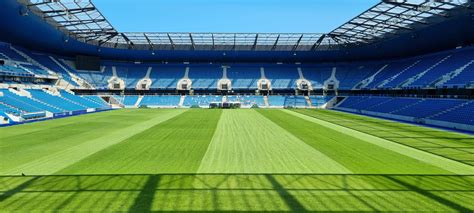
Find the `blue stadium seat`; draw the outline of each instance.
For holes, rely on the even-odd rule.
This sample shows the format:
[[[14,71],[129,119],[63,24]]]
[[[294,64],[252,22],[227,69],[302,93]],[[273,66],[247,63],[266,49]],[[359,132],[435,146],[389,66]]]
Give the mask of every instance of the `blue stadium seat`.
[[[131,96],[124,96],[123,99],[123,105],[128,106],[134,106],[138,100],[139,96],[133,95],[129,95]]]
[[[152,79],[152,83],[151,88],[158,89],[176,89],[179,80],[183,78],[185,73],[185,66],[173,65],[161,65],[157,66],[153,66],[153,68],[150,77]]]
[[[258,81],[261,77],[260,73],[260,69],[258,66],[246,65],[232,65],[230,69],[227,70],[227,76],[232,82],[232,88],[237,90],[242,89],[253,89],[253,90],[257,89],[257,83]]]
[[[173,107],[177,107],[179,104],[181,96],[174,95],[168,96],[157,96],[147,95],[145,96],[144,96],[140,104],[140,105],[145,106],[160,106]]]
[[[66,111],[75,111],[84,110],[88,108],[83,106],[82,106],[67,99],[63,98],[59,96],[55,96],[47,93],[41,90],[31,89],[29,90],[28,90],[35,99],[41,100],[41,101],[50,105],[53,106],[63,109]]]
[[[189,77],[192,81],[192,88],[197,90],[206,89],[217,89],[217,83],[218,79],[222,78],[223,74],[222,68],[219,66],[215,65],[211,65],[201,66],[195,65],[191,67],[190,66]]]

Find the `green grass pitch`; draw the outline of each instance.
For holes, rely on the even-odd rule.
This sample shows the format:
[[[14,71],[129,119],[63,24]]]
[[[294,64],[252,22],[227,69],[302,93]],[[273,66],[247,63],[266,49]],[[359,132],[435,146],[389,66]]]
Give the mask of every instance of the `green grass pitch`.
[[[124,109],[10,127],[0,128],[0,212],[63,211],[120,211],[139,212],[162,211],[390,211],[413,211],[474,212],[474,136],[328,110],[263,110],[258,109],[238,110],[169,109]]]

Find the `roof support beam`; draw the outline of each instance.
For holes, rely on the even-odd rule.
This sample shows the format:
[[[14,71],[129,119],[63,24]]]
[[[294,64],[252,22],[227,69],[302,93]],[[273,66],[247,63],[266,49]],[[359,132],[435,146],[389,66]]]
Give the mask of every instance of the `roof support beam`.
[[[192,34],[193,33],[189,33],[189,37],[191,42],[192,48],[193,51],[194,49],[195,51],[196,47]]]
[[[312,51],[314,51],[318,49],[318,48],[321,44],[324,39],[325,39],[326,35],[327,34],[325,34],[321,35],[321,36],[312,47],[311,50]]]
[[[299,46],[299,45],[301,42],[304,36],[304,34],[302,34],[299,38],[296,44],[293,46],[292,51],[296,51]]]
[[[252,50],[256,50],[259,36],[259,34],[256,34],[256,36],[254,40],[253,47],[252,45]]]
[[[147,33],[143,33],[143,35],[147,41],[150,46],[150,50],[154,51],[155,47],[154,49],[154,44],[153,43],[146,34]]]
[[[272,45],[272,50],[275,50],[278,44],[280,37],[280,35],[278,35],[275,41],[273,47]]]
[[[170,42],[172,49],[173,51],[175,49],[175,45],[174,42],[169,33],[167,33],[168,38]]]

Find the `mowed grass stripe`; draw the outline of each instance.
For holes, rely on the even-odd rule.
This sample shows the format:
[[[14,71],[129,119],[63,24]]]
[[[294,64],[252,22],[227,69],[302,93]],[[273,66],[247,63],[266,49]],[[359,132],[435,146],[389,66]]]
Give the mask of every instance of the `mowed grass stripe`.
[[[0,163],[0,174],[8,170],[51,154],[103,136],[115,131],[152,119],[158,113],[151,114],[145,111],[116,110],[105,112],[85,115],[34,123],[3,128],[0,128]],[[159,112],[164,113],[165,111]]]
[[[19,152],[15,155],[9,154],[8,156],[13,159],[5,161],[7,165],[4,167],[7,168],[0,173],[4,175],[17,175],[23,173],[30,175],[45,175],[52,174],[87,157],[108,147],[121,142],[130,137],[169,119],[170,119],[184,112],[184,110],[162,110],[158,111],[137,111],[137,114],[124,111],[118,111],[120,119],[115,119],[110,116],[117,114],[111,114],[107,117],[100,118],[109,122],[103,123],[99,126],[111,125],[106,128],[101,128],[94,124],[96,117],[86,117],[74,126],[65,128],[56,128],[47,132],[40,132],[47,135],[45,137],[52,135],[59,135],[65,137],[54,137],[58,139],[51,142],[52,141],[41,138],[37,141],[39,145],[34,147],[35,149],[27,149],[23,152]],[[16,167],[9,169],[13,165],[18,164],[15,160],[22,157],[29,158],[24,154],[31,154],[37,158],[16,166]],[[35,134],[21,140],[27,140],[36,141]],[[143,116],[148,118],[135,120],[133,116]],[[114,120],[119,124],[123,124],[124,126],[114,124]],[[73,138],[68,134],[76,134]],[[13,139],[10,143],[16,143]]]
[[[284,110],[261,110],[260,113],[268,118],[305,142],[355,173],[376,174],[450,174],[451,172],[429,164],[417,160],[387,149],[381,147],[360,139],[332,129],[323,125],[300,118]]]
[[[436,167],[458,174],[474,174],[474,167],[467,165],[442,157],[435,155],[416,149],[396,143],[368,134],[326,121],[320,120],[316,118],[309,116],[304,115],[293,111],[288,110],[284,111],[295,116],[303,119],[332,129],[339,132],[367,142],[380,147],[406,156]]]
[[[133,136],[121,143],[101,151],[57,173],[60,174],[145,174],[168,173],[195,173],[198,169],[204,155],[212,138],[222,111],[220,110],[205,110],[193,109]]]
[[[200,173],[350,173],[350,171],[297,138],[254,110],[225,110],[222,115],[217,127],[211,143],[198,171]]]
[[[376,118],[348,113],[335,111],[321,110],[296,110],[297,112],[311,116],[347,127],[359,131],[392,141],[425,151],[474,166],[474,136],[470,135],[431,128]]]

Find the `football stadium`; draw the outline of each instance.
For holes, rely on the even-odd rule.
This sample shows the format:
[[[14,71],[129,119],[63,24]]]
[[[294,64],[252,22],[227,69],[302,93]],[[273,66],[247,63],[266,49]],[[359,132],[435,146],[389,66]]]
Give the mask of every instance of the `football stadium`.
[[[284,12],[268,18],[267,24],[256,26],[261,32],[250,32],[259,21],[239,28],[233,24],[221,24],[214,32],[198,31],[166,31],[165,23],[185,28],[174,18],[164,18],[156,25],[144,24],[155,31],[126,31],[116,27],[120,21],[115,17],[131,18],[134,11],[147,17],[145,21],[159,20],[151,13],[136,11],[142,0],[126,1],[125,10],[110,16],[115,1],[85,0],[0,0],[0,212],[144,212],[179,211],[310,212],[314,211],[359,212],[403,211],[426,212],[474,212],[474,3],[468,0],[364,0],[349,6],[354,15],[345,12],[342,5],[350,2],[346,0],[296,1],[269,0],[269,5]],[[209,22],[190,11],[208,8],[207,15],[228,14],[233,21],[248,20],[256,10],[267,16],[270,12],[256,8],[262,1],[243,6],[246,1],[176,0],[180,5],[166,9],[168,13],[182,16],[194,25],[225,22],[230,17],[216,17]],[[329,2],[341,5],[325,11],[335,19],[343,17],[344,21],[325,31],[307,24],[305,32],[294,32],[292,26],[278,22],[274,32],[268,32],[267,27],[283,19],[322,7]],[[248,7],[240,13],[220,10],[214,5],[233,2],[233,8]],[[160,7],[153,5],[172,1],[149,1],[144,7],[152,11]],[[329,18],[305,21],[316,23],[330,22]],[[134,19],[131,24],[137,26],[140,21]]]

